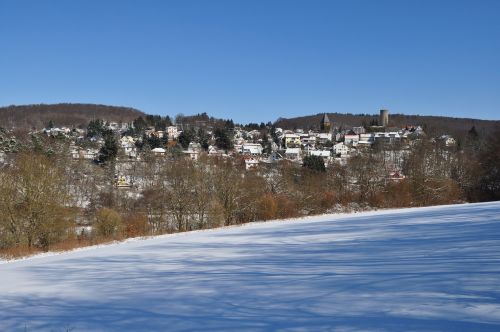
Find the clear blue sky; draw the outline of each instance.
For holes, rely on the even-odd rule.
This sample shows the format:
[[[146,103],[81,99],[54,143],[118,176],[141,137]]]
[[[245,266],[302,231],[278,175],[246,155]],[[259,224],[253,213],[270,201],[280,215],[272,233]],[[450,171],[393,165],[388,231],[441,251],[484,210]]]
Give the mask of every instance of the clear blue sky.
[[[329,112],[375,113],[386,107],[394,113],[444,115],[500,120],[500,0],[447,1],[443,0],[346,1],[198,0],[161,1],[25,0],[0,0],[0,105],[37,103],[84,102],[131,106],[153,114],[191,114],[201,112],[242,122],[274,121],[278,118]]]

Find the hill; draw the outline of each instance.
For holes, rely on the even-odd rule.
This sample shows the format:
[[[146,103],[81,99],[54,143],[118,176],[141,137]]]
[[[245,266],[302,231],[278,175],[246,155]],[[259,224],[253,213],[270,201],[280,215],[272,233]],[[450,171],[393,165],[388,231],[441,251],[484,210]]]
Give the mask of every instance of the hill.
[[[500,121],[490,120],[483,120],[468,118],[457,118],[438,116],[408,115],[400,114],[390,114],[389,126],[402,127],[409,125],[421,125],[429,135],[435,136],[443,134],[450,134],[457,137],[461,137],[474,126],[480,135],[487,135],[495,131],[500,129]],[[368,125],[378,121],[378,114],[359,114],[327,113],[330,120],[337,126],[355,126]],[[299,128],[308,129],[319,128],[320,121],[323,116],[323,112],[314,115],[291,118],[280,118],[274,123],[278,127],[289,129]]]
[[[128,107],[113,106],[94,104],[62,103],[60,104],[48,104],[26,105],[0,107],[0,124],[8,128],[14,128],[29,129],[34,127],[38,129],[45,127],[51,121],[57,126],[86,126],[90,120],[97,118],[112,122],[131,122],[138,117],[144,115],[144,113],[136,109]]]
[[[343,215],[327,215],[302,219],[250,224],[246,226],[164,236],[93,248],[57,255],[0,263],[0,331],[56,331],[70,329],[76,331],[270,331],[279,330],[324,331],[338,330],[347,331],[371,330],[384,331],[418,330],[423,331],[499,331],[500,325],[500,202],[379,211]]]

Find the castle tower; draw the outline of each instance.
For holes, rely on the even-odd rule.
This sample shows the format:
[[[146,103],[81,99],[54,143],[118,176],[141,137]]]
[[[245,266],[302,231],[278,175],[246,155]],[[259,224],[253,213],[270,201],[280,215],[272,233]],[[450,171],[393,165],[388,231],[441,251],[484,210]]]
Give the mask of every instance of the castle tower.
[[[382,109],[381,111],[380,109],[379,124],[379,125],[384,127],[388,126],[389,122],[389,111],[384,109]]]
[[[321,120],[320,125],[321,132],[322,131],[324,131],[329,132],[331,128],[331,124],[330,120],[327,115],[326,112]]]

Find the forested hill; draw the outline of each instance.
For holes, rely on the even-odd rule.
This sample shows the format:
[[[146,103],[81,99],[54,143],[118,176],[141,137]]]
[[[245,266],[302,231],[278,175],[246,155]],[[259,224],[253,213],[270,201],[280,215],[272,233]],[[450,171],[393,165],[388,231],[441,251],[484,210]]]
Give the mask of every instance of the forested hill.
[[[488,120],[482,120],[467,118],[457,118],[437,116],[430,116],[395,114],[390,113],[389,122],[390,126],[401,127],[408,125],[419,125],[423,126],[426,132],[431,135],[449,134],[459,136],[464,134],[474,126],[479,134],[489,134],[500,129],[500,121]],[[338,127],[369,125],[378,122],[378,114],[356,114],[328,113],[329,119]],[[319,114],[292,118],[280,118],[276,121],[275,125],[282,128],[289,129],[299,128],[306,129],[318,128],[324,113]]]
[[[144,113],[136,109],[128,107],[113,106],[93,104],[65,103],[59,104],[48,104],[26,105],[0,107],[0,127],[29,129],[33,127],[39,129],[45,127],[51,121],[56,126],[87,126],[90,120],[96,118],[116,122],[131,122],[138,117],[144,115]]]

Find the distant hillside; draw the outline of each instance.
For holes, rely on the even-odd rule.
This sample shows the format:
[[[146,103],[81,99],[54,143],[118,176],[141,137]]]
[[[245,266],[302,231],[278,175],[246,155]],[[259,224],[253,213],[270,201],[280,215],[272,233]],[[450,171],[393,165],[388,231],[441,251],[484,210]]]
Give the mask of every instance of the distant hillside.
[[[11,128],[19,128],[28,129],[34,127],[39,129],[45,127],[51,120],[55,126],[86,126],[91,119],[96,118],[114,122],[130,122],[140,116],[144,115],[144,113],[134,108],[93,104],[77,104],[64,103],[60,104],[49,104],[27,105],[0,107],[0,126]]]
[[[461,137],[474,126],[479,134],[489,134],[500,128],[500,121],[488,120],[482,120],[466,118],[457,118],[437,116],[405,115],[403,114],[390,114],[389,121],[390,126],[401,127],[408,125],[419,125],[423,126],[427,133],[431,135],[449,134]],[[339,127],[341,126],[345,127],[367,125],[378,121],[378,114],[352,114],[328,113],[328,116],[335,126]],[[288,129],[300,128],[305,129],[310,129],[319,128],[320,123],[323,113],[319,113],[315,115],[291,118],[279,118],[275,123],[277,127]]]

